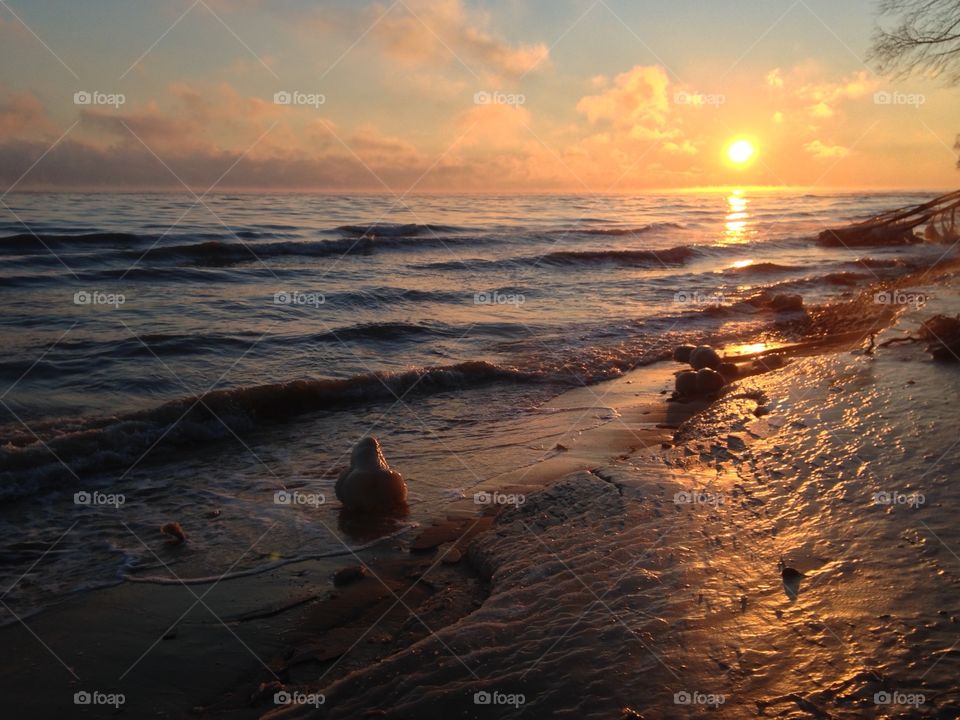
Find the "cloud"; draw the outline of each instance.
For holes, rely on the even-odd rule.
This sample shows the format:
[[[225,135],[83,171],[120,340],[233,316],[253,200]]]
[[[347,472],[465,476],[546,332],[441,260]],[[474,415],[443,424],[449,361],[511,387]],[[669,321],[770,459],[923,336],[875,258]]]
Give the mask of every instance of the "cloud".
[[[594,90],[599,90],[605,88],[609,82],[609,78],[605,75],[599,74],[594,76],[590,79],[590,83]]]
[[[407,163],[413,165],[422,162],[422,158],[414,145],[399,138],[385,135],[371,124],[364,124],[358,128],[347,137],[346,142],[351,149],[355,153],[368,164],[380,166],[387,164]]]
[[[698,150],[695,145],[688,140],[683,140],[681,143],[669,142],[664,143],[663,148],[666,152],[673,154],[686,155],[694,155],[698,153]]]
[[[665,70],[659,66],[638,66],[616,76],[613,86],[598,95],[585,96],[578,103],[576,107],[578,111],[584,114],[591,123],[608,122],[617,127],[642,125],[646,126],[663,124],[669,108],[668,90],[669,80]]]
[[[605,165],[614,177],[622,177],[623,173],[638,170],[638,158],[646,158],[646,167],[658,166],[672,173],[680,159],[699,154],[698,144],[686,136],[683,118],[672,114],[670,81],[664,68],[658,65],[648,66],[638,65],[616,76],[600,94],[584,96],[577,104],[576,109],[585,116],[589,124],[602,127],[604,132],[594,134],[580,143],[582,151],[593,155],[592,162],[598,166]]]
[[[26,188],[97,189],[182,189],[181,182],[198,192],[204,191],[223,177],[218,187],[238,189],[353,189],[384,188],[377,179],[398,191],[408,188],[430,166],[421,162],[411,164],[408,158],[370,157],[358,159],[345,152],[332,151],[316,154],[293,153],[254,157],[235,151],[220,150],[163,158],[166,167],[141,145],[127,143],[101,147],[68,138],[45,156],[29,173],[20,186]],[[49,146],[40,142],[11,141],[0,144],[0,183],[7,187],[40,158]]]
[[[237,162],[221,186],[243,188],[383,188],[376,177],[404,189],[430,166],[410,142],[381,132],[370,122],[340,130],[316,108],[275,105],[271,99],[243,95],[230,85],[198,86],[174,82],[162,97],[143,105],[118,108],[78,107],[79,124],[60,144],[44,156],[63,129],[52,125],[40,100],[29,94],[10,95],[0,101],[0,179],[9,185],[39,160],[22,183],[22,187],[101,188],[180,188],[182,183],[204,191]]]
[[[185,142],[191,142],[191,146],[199,139],[192,133],[196,128],[196,124],[183,117],[165,116],[155,109],[123,114],[101,109],[83,109],[80,114],[84,129],[96,134],[111,136],[115,138],[141,138],[146,144],[160,147],[175,143],[179,148],[183,148]]]
[[[530,112],[522,106],[515,107],[503,104],[491,104],[487,105],[476,105],[464,113],[460,119],[458,133],[464,135],[463,142],[469,145],[480,145],[485,148],[500,148],[522,144],[528,140],[535,138],[531,129],[533,121]]]
[[[363,14],[363,22],[368,26],[373,23],[370,35],[391,59],[411,65],[435,65],[461,62],[472,72],[484,71],[507,76],[518,76],[546,67],[549,62],[549,50],[544,43],[512,45],[494,36],[487,28],[489,21],[484,14],[468,9],[461,0],[406,0],[406,2],[388,8],[380,4],[374,5],[369,12]]]
[[[838,145],[828,145],[816,139],[803,145],[804,150],[818,160],[829,159],[837,159],[845,157],[851,153],[848,148]]]
[[[44,135],[54,131],[54,127],[39,99],[31,93],[20,93],[9,96],[4,100],[0,102],[0,136],[10,137],[14,136],[19,137],[28,136],[35,137]]]
[[[80,112],[81,123],[77,132],[88,145],[99,147],[119,143],[145,145],[162,157],[178,157],[193,153],[207,154],[216,152],[247,151],[257,154],[269,154],[271,149],[296,147],[302,139],[297,125],[298,118],[317,114],[315,109],[276,105],[269,99],[243,95],[229,84],[209,85],[194,85],[178,82],[168,86],[162,98],[137,107],[124,106],[117,110],[97,107],[83,108]]]
[[[806,84],[798,88],[797,93],[798,97],[808,103],[807,110],[815,119],[829,119],[835,115],[838,107],[843,101],[860,99],[872,93],[878,86],[878,82],[869,78],[865,71],[861,71],[849,77],[835,82],[823,82]]]

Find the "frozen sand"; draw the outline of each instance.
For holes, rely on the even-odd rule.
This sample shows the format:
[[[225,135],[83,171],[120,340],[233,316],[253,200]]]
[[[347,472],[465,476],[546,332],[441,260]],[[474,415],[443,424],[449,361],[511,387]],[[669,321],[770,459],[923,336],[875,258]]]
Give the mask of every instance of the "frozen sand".
[[[960,490],[949,482],[960,466],[955,410],[960,381],[956,366],[935,363],[918,346],[877,351],[873,356],[849,348],[795,360],[783,370],[749,379],[683,429],[683,444],[667,452],[665,461],[626,459],[566,478],[504,514],[471,547],[470,558],[491,583],[490,596],[478,610],[409,649],[326,687],[325,717],[355,717],[369,710],[382,717],[630,717],[629,708],[647,718],[699,717],[956,717],[959,711],[958,670],[960,536],[952,520]],[[910,309],[878,341],[898,334],[934,312],[960,312],[957,293],[941,286],[926,309]],[[807,574],[793,594],[780,579],[776,562],[782,557]],[[475,704],[477,692],[508,701],[524,696],[522,706]],[[293,716],[312,714],[301,708],[278,713]],[[758,398],[770,414],[757,418]]]
[[[880,350],[872,357],[843,350],[797,359],[783,370],[751,378],[682,429],[677,447],[659,448],[672,423],[693,408],[658,401],[675,365],[646,368],[614,382],[558,398],[556,409],[616,407],[620,419],[566,440],[568,448],[501,480],[531,491],[524,506],[501,513],[492,529],[474,540],[468,557],[481,576],[430,560],[408,570],[426,585],[378,571],[408,557],[396,543],[361,554],[390,588],[376,595],[377,579],[367,578],[353,628],[373,627],[382,606],[402,596],[423,623],[402,609],[378,623],[342,661],[330,659],[283,670],[292,655],[308,646],[349,648],[341,632],[348,622],[325,626],[330,601],[308,603],[242,623],[238,617],[328,591],[333,562],[314,561],[220,584],[207,599],[229,630],[200,605],[125,680],[130,715],[180,717],[197,704],[203,717],[258,717],[265,714],[396,717],[618,717],[628,707],[648,718],[757,715],[796,717],[954,717],[958,653],[956,532],[950,520],[958,497],[947,481],[959,466],[955,432],[956,367],[933,364],[918,346]],[[119,674],[194,601],[184,588],[127,585],[82,597],[31,620],[31,627],[71,666],[90,668],[89,657],[98,657],[97,672],[78,683],[20,625],[6,630],[7,674],[18,688],[7,699],[27,711],[43,707],[50,717],[73,713],[72,691],[89,685],[108,692]],[[321,708],[275,708],[269,692],[253,703],[247,700],[274,673],[300,691],[325,693]],[[960,311],[955,294],[942,287],[927,309],[907,311],[897,327],[906,328],[935,311]],[[808,574],[795,599],[786,593],[775,568],[781,554]],[[924,495],[924,504],[877,505],[876,492]],[[915,709],[874,704],[879,693],[925,701]],[[475,692],[501,699],[525,700],[517,706],[475,704]],[[716,710],[673,703],[677,699],[723,701]],[[539,494],[531,489],[570,469],[579,470]],[[760,398],[770,412],[759,420],[753,413]],[[469,497],[459,511],[477,514]]]

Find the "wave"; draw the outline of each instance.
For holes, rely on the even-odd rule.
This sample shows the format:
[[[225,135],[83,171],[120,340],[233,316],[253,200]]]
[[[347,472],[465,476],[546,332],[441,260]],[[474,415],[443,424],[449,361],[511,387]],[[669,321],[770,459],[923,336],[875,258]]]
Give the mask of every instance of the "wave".
[[[145,253],[127,253],[128,257],[146,260],[173,258],[189,260],[195,264],[213,266],[234,264],[245,261],[255,261],[260,257],[249,244],[226,242],[219,240],[212,240],[202,243],[183,244],[151,248]]]
[[[428,302],[443,303],[452,303],[463,302],[465,298],[473,299],[473,293],[464,291],[459,292],[453,291],[427,290],[385,286],[367,289],[363,289],[349,293],[328,295],[325,300],[329,303],[344,302],[357,305],[370,306],[378,306],[389,303],[407,302],[412,303]],[[525,295],[534,294],[528,288],[517,291]]]
[[[363,374],[341,379],[308,379],[211,391],[203,395],[179,398],[148,410],[111,417],[62,418],[34,423],[30,433],[17,432],[0,440],[0,499],[18,497],[41,488],[43,482],[128,465],[161,441],[165,447],[193,447],[248,431],[264,423],[281,422],[309,412],[342,410],[360,405],[477,387],[496,382],[542,381],[536,374],[477,360],[450,365],[418,368],[398,372]]]
[[[589,235],[618,236],[628,236],[641,234],[660,230],[675,229],[684,229],[685,225],[675,222],[657,222],[637,227],[595,228],[589,228],[585,229],[577,228],[573,228],[568,232]]]
[[[171,245],[152,248],[143,256],[145,260],[162,260],[171,258],[189,261],[194,264],[211,266],[237,264],[243,262],[256,262],[265,258],[284,256],[308,256],[321,257],[344,254],[354,250],[358,253],[370,252],[370,241],[334,241],[286,242],[259,244],[230,242],[219,240],[206,241],[208,242]],[[132,257],[140,257],[139,253],[127,253]]]
[[[412,340],[423,338],[454,338],[463,339],[468,334],[473,337],[484,335],[502,339],[510,337],[525,336],[539,326],[528,323],[488,322],[475,322],[468,325],[457,325],[435,322],[410,323],[406,322],[384,322],[382,323],[362,323],[338,328],[303,338],[306,342],[339,342],[351,340],[392,341]],[[302,338],[296,338],[294,342],[300,342]],[[287,343],[286,339],[275,341]]]
[[[63,279],[61,274],[55,274],[50,273],[46,274],[3,275],[3,287],[8,288],[39,287],[49,285],[56,285],[62,282]]]
[[[543,260],[549,263],[557,265],[574,265],[604,263],[613,263],[622,265],[641,266],[681,265],[695,255],[695,249],[690,246],[679,246],[660,251],[648,250],[593,250],[571,251],[555,251],[543,256]]]
[[[183,260],[195,265],[216,267],[283,257],[323,257],[357,255],[370,255],[380,251],[420,250],[430,248],[445,248],[465,245],[476,246],[499,242],[496,238],[487,236],[461,237],[437,236],[414,238],[403,236],[361,237],[332,240],[259,243],[244,243],[217,240],[200,243],[179,244],[152,248],[145,254],[134,252],[125,253],[128,257],[139,258],[142,254],[145,260]]]
[[[785,265],[773,262],[760,262],[738,267],[726,268],[723,272],[727,273],[742,274],[767,274],[802,271],[800,267]]]
[[[459,332],[452,326],[441,324],[393,322],[369,323],[353,325],[322,333],[312,337],[313,341],[328,342],[338,342],[348,340],[378,340],[393,341],[421,337],[455,337],[463,334],[463,327]]]
[[[79,272],[78,276],[81,282],[118,281],[122,280],[130,282],[140,280],[155,283],[167,283],[179,285],[190,285],[198,283],[205,283],[247,282],[249,278],[222,268],[218,269],[200,266],[169,266],[165,267],[136,265],[90,272]],[[284,276],[283,271],[265,268],[261,264],[253,269],[271,279]]]
[[[108,357],[122,358],[140,356],[149,357],[182,354],[200,354],[233,350],[244,352],[262,338],[258,332],[239,332],[235,334],[211,333],[148,333],[141,336],[98,340],[94,339],[63,340],[58,346],[63,350],[82,354],[86,360],[94,356],[100,359]]]
[[[833,285],[852,287],[858,285],[862,282],[876,279],[873,275],[866,273],[859,273],[846,271],[826,274],[816,279],[818,280]]]
[[[874,258],[866,257],[856,260],[854,264],[869,268],[878,269],[886,269],[908,267],[913,265],[902,258]]]
[[[456,226],[436,224],[415,224],[373,223],[368,225],[359,224],[338,226],[335,230],[344,234],[357,237],[419,237],[425,235],[433,235],[441,233],[456,233],[465,229]]]
[[[545,265],[556,267],[576,267],[607,264],[632,267],[650,267],[679,266],[684,264],[699,252],[695,246],[678,246],[662,250],[574,250],[554,251],[538,256],[524,256],[491,260],[483,259],[469,259],[444,261],[426,264],[418,267],[437,270],[524,267],[530,268]]]
[[[256,355],[250,350],[254,346],[265,349],[274,346],[285,348],[309,346],[310,343],[356,341],[393,342],[434,338],[462,338],[469,328],[473,336],[485,335],[500,338],[522,335],[530,330],[531,325],[500,322],[473,323],[469,326],[442,323],[374,322],[343,326],[319,333],[295,334],[281,334],[265,337],[255,332],[217,333],[149,333],[135,337],[92,339],[66,339],[57,344],[61,353],[69,353],[66,359],[37,361],[29,358],[0,359],[0,377],[17,377],[32,369],[34,373],[52,375],[64,372],[64,363],[82,363],[94,360],[122,360],[137,357],[158,357],[221,354],[227,352],[238,352]],[[42,353],[44,345],[36,345],[37,352]]]
[[[19,234],[0,238],[0,252],[44,252],[53,247],[80,246],[113,246],[124,247],[143,242],[147,238],[130,233],[117,233],[95,232],[72,235],[36,234]]]
[[[95,233],[79,235],[44,235],[22,234],[0,238],[0,254],[42,254],[54,249],[62,251],[92,248],[104,251],[91,258],[100,263],[108,259],[112,249],[123,259],[151,261],[182,260],[194,265],[221,266],[285,256],[321,257],[348,255],[368,255],[378,251],[489,245],[504,241],[493,235],[460,236],[440,235],[419,236],[400,233],[373,236],[361,235],[330,240],[295,240],[260,242],[263,238],[276,237],[276,233],[264,233],[257,231],[239,231],[230,235],[207,233],[187,235],[190,241],[182,242],[183,236],[139,235],[128,233]],[[72,261],[81,262],[81,257],[72,256]],[[456,229],[437,227],[451,232]]]

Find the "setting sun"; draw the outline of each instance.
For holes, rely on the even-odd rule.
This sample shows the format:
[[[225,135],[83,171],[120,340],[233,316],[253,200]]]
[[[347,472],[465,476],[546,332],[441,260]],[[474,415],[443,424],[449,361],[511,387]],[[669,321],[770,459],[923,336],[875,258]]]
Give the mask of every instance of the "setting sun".
[[[742,139],[733,142],[727,149],[727,155],[729,160],[736,165],[742,165],[751,159],[755,151],[751,142]]]

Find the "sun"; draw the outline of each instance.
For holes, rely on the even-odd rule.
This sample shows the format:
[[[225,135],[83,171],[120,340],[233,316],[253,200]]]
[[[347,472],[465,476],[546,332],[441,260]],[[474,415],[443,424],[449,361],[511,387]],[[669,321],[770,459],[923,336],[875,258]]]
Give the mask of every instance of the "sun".
[[[727,149],[727,156],[731,163],[738,165],[742,165],[746,163],[754,156],[755,150],[753,145],[750,141],[743,139],[732,142]]]

